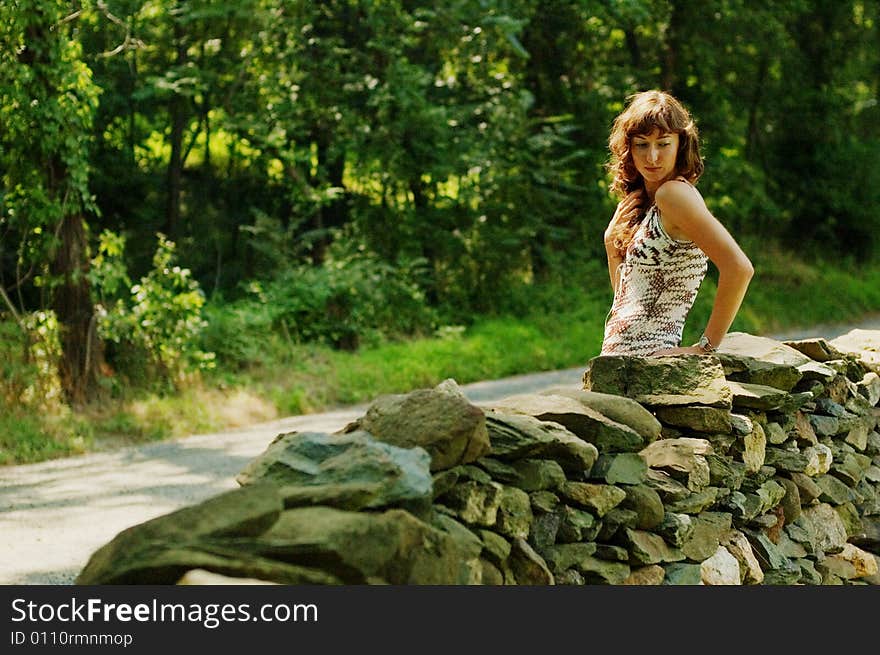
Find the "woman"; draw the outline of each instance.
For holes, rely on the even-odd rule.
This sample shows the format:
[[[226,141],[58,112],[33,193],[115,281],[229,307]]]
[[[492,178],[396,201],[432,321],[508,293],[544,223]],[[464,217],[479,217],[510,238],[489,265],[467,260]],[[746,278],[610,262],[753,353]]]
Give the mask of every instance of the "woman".
[[[605,328],[601,355],[619,354],[645,356],[712,353],[720,345],[740,307],[754,270],[749,260],[722,224],[710,213],[694,185],[703,171],[697,129],[687,110],[671,95],[656,90],[633,95],[622,113],[615,119],[609,141],[613,177],[612,190],[622,197],[604,235],[614,299]],[[719,276],[713,310],[697,345],[680,346],[685,321],[707,269],[708,259],[718,268]]]

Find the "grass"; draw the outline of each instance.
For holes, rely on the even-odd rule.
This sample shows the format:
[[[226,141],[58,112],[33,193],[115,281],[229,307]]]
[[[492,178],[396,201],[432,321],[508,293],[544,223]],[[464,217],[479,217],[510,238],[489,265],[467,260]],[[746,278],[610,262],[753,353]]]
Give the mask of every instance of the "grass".
[[[581,366],[598,353],[611,290],[595,265],[585,275],[570,273],[568,281],[558,281],[526,293],[518,299],[518,309],[502,316],[480,318],[471,327],[445,326],[434,337],[379,344],[349,354],[313,344],[295,344],[281,334],[253,334],[248,361],[223,362],[219,369],[174,394],[128,388],[113,399],[74,411],[57,402],[36,406],[11,402],[10,389],[20,391],[34,375],[18,375],[8,362],[16,359],[15,349],[0,349],[7,363],[0,389],[7,401],[0,409],[0,464],[26,463],[81,453],[242,426],[287,415],[318,412],[342,405],[367,402],[379,395],[432,386],[449,377],[461,384],[529,372]],[[880,265],[858,267],[801,261],[793,254],[762,246],[749,249],[757,272],[732,329],[762,334],[825,323],[851,321],[880,311]],[[685,343],[696,340],[710,312],[715,282],[708,276],[685,327]],[[12,327],[0,323],[0,332],[5,337]]]

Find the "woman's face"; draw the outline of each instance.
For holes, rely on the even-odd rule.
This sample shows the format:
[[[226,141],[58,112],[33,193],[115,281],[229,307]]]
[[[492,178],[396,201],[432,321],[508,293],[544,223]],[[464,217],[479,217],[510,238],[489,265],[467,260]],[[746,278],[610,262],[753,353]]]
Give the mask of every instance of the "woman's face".
[[[662,133],[659,128],[655,128],[653,132],[647,135],[636,135],[631,138],[631,151],[634,164],[645,181],[646,187],[656,189],[660,184],[674,176],[680,136],[676,133]]]

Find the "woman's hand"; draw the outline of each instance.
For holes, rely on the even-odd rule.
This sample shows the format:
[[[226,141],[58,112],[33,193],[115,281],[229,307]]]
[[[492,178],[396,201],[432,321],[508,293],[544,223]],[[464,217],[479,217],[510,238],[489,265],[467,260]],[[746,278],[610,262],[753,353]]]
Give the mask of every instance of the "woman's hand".
[[[616,230],[618,226],[628,223],[637,215],[645,201],[645,195],[644,190],[639,189],[630,193],[618,203],[614,214],[605,231],[604,236],[606,247],[613,245],[613,241]]]

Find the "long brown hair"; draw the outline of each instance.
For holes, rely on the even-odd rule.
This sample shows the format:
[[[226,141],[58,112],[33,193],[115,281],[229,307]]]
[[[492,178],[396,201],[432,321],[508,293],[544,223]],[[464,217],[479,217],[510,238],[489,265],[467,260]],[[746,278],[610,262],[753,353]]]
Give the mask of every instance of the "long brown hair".
[[[611,234],[614,245],[622,258],[648,208],[648,197],[641,174],[637,170],[632,157],[631,147],[633,137],[650,135],[657,128],[662,133],[677,133],[679,138],[675,175],[683,177],[693,184],[703,174],[704,166],[700,152],[698,130],[689,112],[677,99],[663,91],[651,90],[629,96],[624,110],[615,118],[608,141],[610,156],[607,168],[613,175],[611,189],[620,199],[637,192],[643,196],[637,207],[619,221]]]

